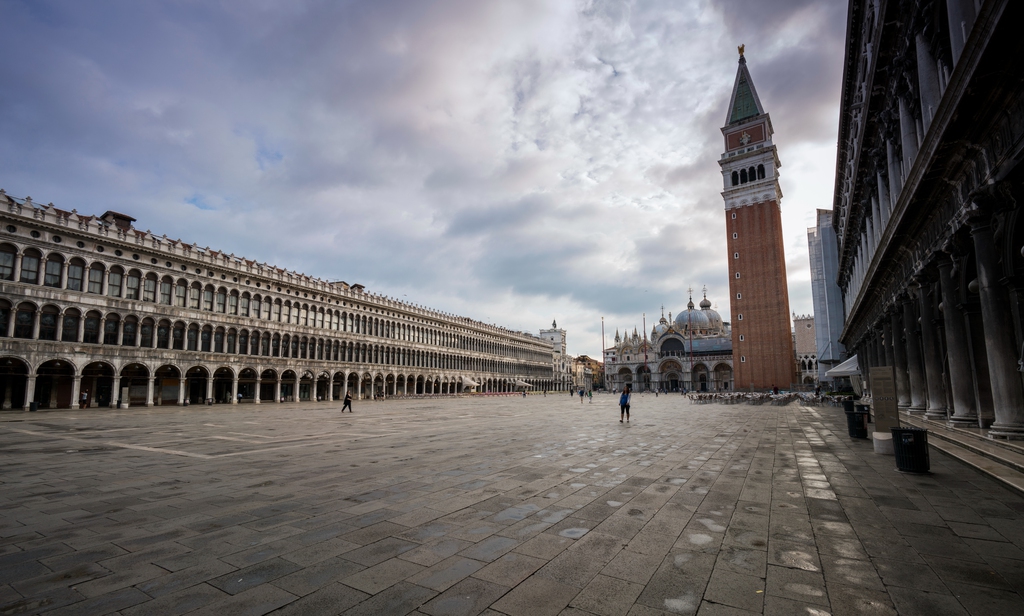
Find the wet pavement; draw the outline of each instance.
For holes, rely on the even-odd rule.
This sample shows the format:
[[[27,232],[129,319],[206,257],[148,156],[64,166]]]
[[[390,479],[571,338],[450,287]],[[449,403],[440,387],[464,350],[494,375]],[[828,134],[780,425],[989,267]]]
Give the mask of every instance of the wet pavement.
[[[634,396],[632,422],[620,423],[614,395],[595,395],[592,405],[566,395],[359,402],[351,415],[332,403],[0,413],[0,614],[429,614],[584,615],[725,614],[1024,614],[1024,497],[932,449],[930,476],[896,473],[892,457],[873,454],[870,442],[848,439],[842,409],[735,405],[692,405],[680,396]]]

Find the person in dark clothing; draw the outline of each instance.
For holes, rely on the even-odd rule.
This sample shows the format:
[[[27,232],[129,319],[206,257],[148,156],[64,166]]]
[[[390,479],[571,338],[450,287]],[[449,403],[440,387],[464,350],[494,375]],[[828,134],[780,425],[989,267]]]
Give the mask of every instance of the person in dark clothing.
[[[352,412],[352,396],[350,392],[347,392],[346,394],[341,412],[344,412],[347,407],[351,414]]]
[[[631,387],[626,384],[620,397],[620,423],[622,423],[624,417],[627,423],[629,420],[630,402],[631,394]]]

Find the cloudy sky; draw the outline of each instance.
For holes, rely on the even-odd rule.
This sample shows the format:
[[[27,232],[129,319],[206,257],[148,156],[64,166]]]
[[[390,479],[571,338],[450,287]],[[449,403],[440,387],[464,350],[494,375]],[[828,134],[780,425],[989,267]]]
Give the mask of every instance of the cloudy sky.
[[[13,195],[90,214],[115,209],[137,217],[136,227],[329,279],[362,283],[371,291],[532,333],[556,320],[568,330],[569,352],[600,357],[602,315],[610,342],[616,328],[630,328],[685,307],[687,287],[702,288],[729,318],[725,223],[718,158],[740,42],[762,103],[771,115],[779,149],[791,310],[811,313],[806,227],[813,225],[815,208],[831,206],[846,9],[840,0],[363,0],[0,1],[4,25],[0,48],[0,186]]]

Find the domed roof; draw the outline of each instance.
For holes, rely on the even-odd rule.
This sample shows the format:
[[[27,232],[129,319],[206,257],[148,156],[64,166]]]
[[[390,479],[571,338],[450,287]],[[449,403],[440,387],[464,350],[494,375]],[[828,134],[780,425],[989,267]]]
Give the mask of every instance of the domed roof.
[[[686,331],[688,327],[692,331],[708,330],[716,332],[721,331],[724,327],[723,321],[719,313],[711,308],[712,304],[707,298],[705,293],[704,299],[700,302],[700,309],[696,310],[691,298],[687,305],[687,310],[679,313],[675,319],[676,328],[682,331]]]

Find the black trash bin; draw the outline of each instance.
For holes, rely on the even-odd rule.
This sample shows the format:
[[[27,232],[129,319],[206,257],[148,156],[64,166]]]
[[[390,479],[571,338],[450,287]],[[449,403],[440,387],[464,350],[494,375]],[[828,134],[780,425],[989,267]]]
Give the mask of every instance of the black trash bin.
[[[29,410],[30,412],[34,412],[38,411],[38,409],[39,405],[37,401],[32,401],[29,406]]]
[[[927,435],[927,430],[922,428],[908,427],[892,427],[891,431],[894,451],[898,470],[902,472],[915,473],[928,473],[930,469],[930,464]]]
[[[848,424],[848,430],[850,438],[868,439],[868,434],[867,425],[869,413],[859,410],[846,411],[846,415]]]
[[[867,414],[867,423],[871,423],[870,406],[865,404],[855,404],[855,408],[857,412],[862,412]]]
[[[855,408],[855,402],[851,399],[847,399],[842,402],[845,413],[849,413],[854,412]]]

